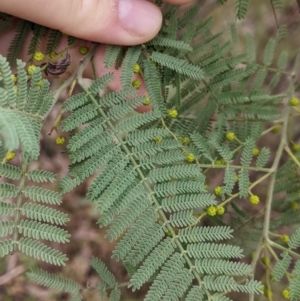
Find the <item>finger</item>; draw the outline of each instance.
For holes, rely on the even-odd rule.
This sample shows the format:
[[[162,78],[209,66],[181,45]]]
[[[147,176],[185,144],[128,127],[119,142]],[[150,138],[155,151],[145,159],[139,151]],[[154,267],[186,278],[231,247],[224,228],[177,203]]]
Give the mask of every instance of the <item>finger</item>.
[[[1,11],[36,23],[50,28],[57,29],[67,34],[87,40],[109,44],[122,45],[134,45],[143,43],[153,38],[158,32],[161,26],[162,20],[162,16],[161,12],[157,6],[149,1],[141,0],[56,0],[49,1],[39,0],[0,0],[0,5]]]
[[[164,2],[169,3],[175,5],[181,5],[190,4],[196,1],[194,0],[164,0]]]

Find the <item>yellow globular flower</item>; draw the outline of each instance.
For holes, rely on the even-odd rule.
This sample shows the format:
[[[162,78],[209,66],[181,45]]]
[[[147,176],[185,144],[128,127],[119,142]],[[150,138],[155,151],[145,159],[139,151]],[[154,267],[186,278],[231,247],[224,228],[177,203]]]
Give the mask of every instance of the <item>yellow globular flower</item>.
[[[159,136],[159,137],[154,138],[154,142],[159,143],[163,140],[163,138]]]
[[[278,133],[280,131],[281,127],[282,126],[279,125],[275,126],[272,130],[273,133]]]
[[[250,198],[250,203],[253,205],[257,205],[260,201],[259,197],[256,195],[251,195]]]
[[[222,165],[227,165],[227,162],[223,159],[219,160],[221,161]]]
[[[136,65],[135,63],[133,67],[134,73],[139,73],[141,70],[140,66],[137,62]]]
[[[186,154],[186,156],[185,158],[187,159],[185,160],[191,163],[195,160],[195,158],[194,154],[190,153]]]
[[[65,138],[61,136],[58,136],[56,139],[56,144],[59,145],[64,145],[65,142]]]
[[[266,297],[267,298],[270,300],[271,298],[272,300],[272,295],[273,295],[272,291],[268,288],[265,288],[264,293],[264,294]]]
[[[213,163],[218,166],[219,165],[223,165],[222,162],[222,160],[217,160]]]
[[[294,106],[294,107],[299,105],[299,99],[295,97],[293,97],[290,101],[290,106]]]
[[[263,264],[267,266],[269,266],[270,262],[270,258],[266,256],[265,255],[262,259]]]
[[[294,210],[294,211],[299,209],[299,204],[296,202],[292,202],[291,205],[291,209]]]
[[[285,299],[289,300],[290,298],[290,289],[286,288],[288,289],[284,289],[282,292],[282,297]]]
[[[17,82],[17,77],[15,75],[11,75],[11,78],[14,84],[15,83]]]
[[[141,86],[141,82],[139,80],[136,80],[132,81],[132,86],[137,89],[139,89]]]
[[[217,208],[213,206],[209,206],[206,210],[207,215],[211,216],[215,216],[217,212]]]
[[[44,58],[44,54],[41,52],[35,52],[33,57],[34,59],[35,60],[39,62],[43,60]]]
[[[235,140],[236,137],[234,133],[232,132],[228,132],[226,135],[227,140],[231,141]]]
[[[81,46],[79,49],[80,54],[84,55],[88,53],[89,50],[87,46]]]
[[[174,109],[168,111],[168,116],[172,118],[176,118],[178,115],[178,111]]]
[[[147,106],[147,104],[148,106],[151,102],[149,97],[145,97],[145,99],[143,103],[143,105]]]
[[[189,145],[191,141],[189,137],[185,137],[183,138],[182,139],[182,143],[185,145]]]
[[[15,152],[13,151],[8,151],[5,156],[4,160],[6,161],[10,161],[14,159],[16,156]]]
[[[285,243],[288,243],[289,241],[289,236],[285,234],[284,234],[280,236],[280,240]]]
[[[217,206],[216,214],[219,215],[223,215],[225,212],[225,208],[222,206],[218,207]]]
[[[254,147],[252,151],[253,156],[257,156],[259,153],[260,152],[258,148],[256,147]]]
[[[216,196],[220,196],[222,192],[222,187],[221,186],[217,186],[216,188],[215,186],[214,193]]]
[[[41,80],[35,85],[41,87],[42,87],[43,83],[43,81]]]
[[[31,65],[27,67],[29,68],[27,70],[28,74],[31,74],[29,75],[33,74],[34,71],[37,67],[35,65]]]
[[[293,144],[292,149],[294,152],[298,152],[300,149],[300,145],[298,144]]]
[[[235,182],[238,182],[239,180],[238,174],[237,176],[235,173]]]
[[[57,55],[53,50],[49,55],[51,59],[54,59]]]

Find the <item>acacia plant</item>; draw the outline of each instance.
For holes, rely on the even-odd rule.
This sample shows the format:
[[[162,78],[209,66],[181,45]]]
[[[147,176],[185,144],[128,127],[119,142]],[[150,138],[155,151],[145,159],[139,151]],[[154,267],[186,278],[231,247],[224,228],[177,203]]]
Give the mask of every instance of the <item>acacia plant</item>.
[[[211,33],[212,19],[198,19],[198,4],[183,11],[169,5],[164,13],[163,25],[158,35],[147,43],[132,47],[107,45],[105,55],[106,68],[121,68],[121,90],[111,92],[107,87],[115,75],[111,72],[95,78],[89,87],[83,79],[83,70],[91,63],[98,44],[94,43],[91,49],[83,46],[79,49],[84,56],[76,71],[55,90],[51,90],[47,75],[59,75],[66,71],[72,59],[68,50],[76,45],[78,39],[68,36],[68,47],[57,54],[56,49],[63,37],[63,33],[19,19],[7,58],[0,56],[0,200],[1,227],[0,256],[7,256],[19,252],[53,265],[65,265],[68,257],[60,251],[47,246],[47,241],[65,243],[73,238],[64,228],[70,217],[52,206],[62,204],[63,195],[86,181],[90,183],[86,197],[99,212],[99,227],[107,227],[106,239],[117,242],[112,254],[114,260],[123,262],[130,278],[128,283],[119,283],[95,253],[90,263],[102,279],[94,289],[99,290],[99,299],[109,297],[111,301],[121,300],[121,287],[126,286],[134,291],[149,283],[149,288],[144,300],[228,301],[227,293],[240,292],[254,301],[263,292],[268,300],[279,300],[281,296],[272,296],[274,283],[281,281],[286,288],[280,293],[284,299],[300,300],[300,254],[296,251],[300,245],[299,211],[300,191],[299,173],[300,163],[299,146],[293,140],[293,122],[300,113],[299,102],[295,90],[300,56],[288,59],[286,50],[277,55],[277,45],[286,35],[286,26],[281,26],[276,34],[270,37],[264,50],[256,49],[255,40],[251,35],[247,35],[245,51],[240,50],[236,25],[230,23],[228,33]],[[56,142],[63,145],[67,136],[65,156],[70,160],[69,173],[60,178],[55,192],[46,188],[48,182],[56,181],[56,175],[46,170],[31,169],[32,162],[40,159],[40,134],[53,107],[67,88],[67,96],[53,127],[59,133]],[[34,269],[27,272],[29,279],[39,284],[70,293],[72,301],[83,299],[85,289],[73,280],[39,269]],[[248,0],[235,0],[237,19],[245,18],[248,6]],[[28,36],[32,36],[27,51],[32,58],[26,63],[18,59]],[[0,13],[0,32],[4,32],[11,27],[11,16]],[[281,135],[276,150],[268,148],[268,135]],[[138,90],[141,83],[133,78],[134,73],[141,75],[146,87],[146,93],[141,95]],[[212,177],[216,173],[222,176],[222,182],[215,188],[210,185]],[[40,49],[40,42],[47,32],[48,40],[45,49]],[[149,110],[142,114],[135,111],[138,106],[149,106]],[[274,12],[281,7],[281,0],[271,2]],[[80,93],[74,93],[75,84],[82,89]],[[288,61],[293,61],[293,67],[286,67]],[[255,190],[262,182],[263,189]],[[288,84],[282,86],[282,77]],[[256,55],[263,53],[262,60]],[[160,7],[162,1],[155,1]],[[220,5],[227,1],[219,0]]]

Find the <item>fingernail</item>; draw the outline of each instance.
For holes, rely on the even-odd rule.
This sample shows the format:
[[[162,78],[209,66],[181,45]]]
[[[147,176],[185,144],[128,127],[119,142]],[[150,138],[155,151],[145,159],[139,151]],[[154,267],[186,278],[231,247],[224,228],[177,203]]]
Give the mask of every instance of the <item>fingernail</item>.
[[[161,25],[162,20],[162,16],[160,11],[158,7],[152,3],[142,0],[119,0],[118,16],[121,23],[124,28],[131,33],[138,36],[145,36],[154,31],[158,31]]]

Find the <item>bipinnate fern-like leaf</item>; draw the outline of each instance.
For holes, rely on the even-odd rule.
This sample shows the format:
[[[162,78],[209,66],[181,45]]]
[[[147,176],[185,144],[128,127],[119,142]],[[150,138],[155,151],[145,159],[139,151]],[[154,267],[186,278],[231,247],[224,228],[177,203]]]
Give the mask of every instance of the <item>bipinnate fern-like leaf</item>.
[[[299,247],[300,245],[300,228],[298,228],[292,235],[289,240],[288,244],[291,249],[295,249]]]
[[[42,170],[30,170],[32,171],[28,171],[26,175],[28,179],[32,181],[37,183],[48,182],[54,182],[55,180],[55,174],[51,172]]]
[[[16,197],[18,193],[18,189],[14,184],[6,183],[0,183],[0,197],[3,198],[12,198]]]
[[[249,0],[235,0],[236,11],[236,15],[238,19],[243,19],[245,16],[246,15],[249,3]]]
[[[5,202],[1,201],[0,204],[0,215],[3,216],[13,215],[15,211],[15,205],[13,203]]]
[[[4,163],[0,164],[0,176],[2,176],[12,180],[18,180],[21,176],[21,169],[15,166],[8,164],[2,164]]]
[[[101,278],[107,285],[111,287],[115,287],[117,284],[117,282],[113,274],[108,270],[106,266],[102,261],[95,257],[94,256],[91,260],[91,265]]]
[[[13,221],[3,221],[1,222],[0,223],[0,237],[3,237],[13,233],[14,223]]]
[[[0,256],[3,257],[7,255],[12,252],[13,252],[14,248],[13,242],[12,239],[7,239],[0,241]]]
[[[223,241],[232,238],[232,231],[219,216],[211,218],[221,226],[203,227],[200,222],[203,216],[207,214],[207,207],[219,205],[217,199],[205,186],[205,169],[214,162],[222,159],[227,167],[225,172],[222,198],[233,193],[236,169],[230,163],[241,154],[239,173],[239,197],[246,198],[249,192],[249,169],[253,155],[253,147],[263,131],[262,120],[272,120],[280,115],[274,106],[281,98],[261,89],[269,73],[263,68],[270,66],[273,60],[276,40],[270,40],[264,53],[263,67],[255,63],[255,50],[249,37],[247,54],[232,55],[237,40],[234,26],[231,26],[231,40],[223,43],[221,33],[216,34],[210,33],[211,21],[205,20],[193,25],[190,19],[198,13],[195,6],[177,18],[175,8],[166,11],[163,27],[158,36],[148,43],[135,47],[107,46],[104,62],[107,67],[122,66],[121,73],[122,90],[102,93],[115,75],[109,72],[94,81],[88,89],[79,77],[83,92],[69,98],[62,108],[67,117],[62,121],[61,130],[72,133],[66,150],[70,160],[69,174],[59,181],[60,193],[33,186],[23,187],[6,183],[0,184],[0,194],[2,198],[25,197],[44,204],[24,203],[16,208],[6,201],[0,203],[0,212],[9,215],[18,209],[25,217],[15,226],[23,237],[17,241],[7,240],[0,242],[0,254],[8,254],[15,245],[26,254],[53,264],[64,264],[66,257],[36,240],[43,239],[60,242],[68,241],[68,234],[56,226],[65,224],[68,220],[67,215],[45,205],[60,205],[62,198],[61,193],[68,192],[88,179],[91,184],[88,189],[87,199],[91,201],[100,214],[98,222],[100,227],[107,227],[106,239],[118,240],[112,256],[117,260],[122,260],[130,276],[130,288],[137,290],[147,282],[152,281],[145,300],[201,300],[204,295],[213,300],[224,301],[229,299],[215,292],[233,291],[259,294],[262,284],[253,280],[238,283],[232,276],[250,276],[252,271],[248,265],[230,260],[242,258],[242,248]],[[49,83],[41,78],[40,70],[34,71],[29,84],[22,63],[18,62],[17,94],[7,63],[0,60],[1,76],[0,111],[0,128],[6,150],[14,150],[20,147],[27,161],[36,159],[39,153],[38,141],[41,124],[53,102],[52,94],[48,93]],[[101,297],[110,295],[110,300],[120,300],[120,290],[114,277],[100,260],[93,258],[91,264],[104,281],[97,288]],[[13,180],[28,179],[37,183],[55,180],[50,172],[19,170],[13,167],[1,166],[0,173]],[[143,94],[133,89],[131,81],[136,63],[140,66],[147,93]],[[73,300],[81,299],[79,289],[68,282],[55,277],[56,289],[63,282],[62,289],[74,293]],[[61,37],[59,33],[51,32],[46,53],[53,51]],[[236,0],[238,18],[244,18],[248,5],[248,0]],[[268,161],[268,150],[262,149],[256,161],[257,168],[263,167]],[[138,106],[143,105],[146,97],[150,100],[153,109],[141,114],[134,111]],[[233,128],[239,141],[226,142],[226,131]],[[240,220],[249,218],[236,206],[232,205],[235,217]],[[3,223],[3,235],[12,233],[14,224]],[[31,44],[31,52],[38,47],[39,33]],[[279,70],[283,68],[286,59],[284,53],[278,63]],[[53,276],[40,274],[44,284]],[[281,175],[275,180],[289,182],[290,178]],[[298,246],[298,237],[291,238],[291,245]],[[281,224],[288,217],[281,217],[273,223]],[[241,127],[240,119],[250,119]],[[285,191],[282,184],[275,192]],[[9,127],[9,120],[14,122],[14,128]],[[41,33],[43,29],[37,27],[37,31]],[[75,42],[71,36],[69,43]],[[294,296],[298,293],[295,287]]]
[[[65,261],[67,261],[67,259],[66,255],[58,251],[46,246],[46,245],[35,240],[33,240],[29,238],[21,238],[19,242],[18,243],[18,249],[27,255],[35,258],[50,263],[54,265],[65,265]]]
[[[194,243],[199,242],[212,241],[223,240],[232,238],[232,234],[233,230],[226,226],[222,227],[218,226],[216,227],[206,227],[190,228],[186,228],[178,231],[178,237],[180,241],[187,243]]]
[[[243,263],[235,262],[228,261],[219,259],[201,259],[195,261],[195,266],[198,272],[202,274],[215,274],[236,275],[251,275],[252,271],[251,266]]]
[[[280,281],[284,275],[284,274],[287,270],[290,264],[292,259],[290,255],[286,252],[283,252],[281,255],[282,259],[278,260],[275,264],[272,271],[272,279],[275,281]]]
[[[235,282],[236,281],[232,278],[227,276],[205,276],[204,279],[204,286],[208,289],[221,292],[229,290],[239,292],[243,292],[260,294],[262,291],[262,287],[261,283],[255,280],[251,280],[247,281],[247,285],[241,285]]]
[[[30,237],[31,237],[37,240],[41,239],[53,241],[61,243],[64,243],[69,241],[70,234],[64,230],[55,226],[53,226],[34,221],[22,220],[19,225],[18,228],[19,228],[19,232],[24,234],[25,236]]]
[[[27,276],[30,280],[35,282],[39,284],[50,288],[59,290],[64,292],[77,294],[81,288],[78,283],[72,280],[61,277],[55,274],[52,274],[40,269],[34,269],[27,273]]]
[[[203,70],[199,67],[192,65],[181,59],[174,58],[165,54],[159,53],[154,51],[151,55],[151,59],[154,61],[179,73],[187,76],[197,80],[200,80],[204,78],[204,74]]]
[[[21,209],[22,214],[28,217],[29,218],[34,219],[40,221],[48,222],[53,224],[64,225],[69,221],[67,214],[65,214],[55,209],[50,208],[42,205],[29,203],[24,203]]]
[[[38,187],[36,186],[27,186],[23,191],[24,195],[30,199],[34,201],[36,201],[51,204],[61,204],[62,200],[62,195],[56,192]]]
[[[25,64],[19,60],[17,61],[18,75],[18,82],[17,87],[15,87],[12,79],[12,73],[9,65],[5,58],[1,56],[0,59],[0,73],[3,79],[4,88],[0,98],[0,129],[3,136],[4,136],[5,146],[7,150],[14,150],[21,146],[24,156],[30,160],[38,159],[39,153],[39,134],[43,120],[48,108],[52,106],[55,97],[48,91],[39,94],[43,89],[44,84],[49,88],[47,85],[47,81],[42,81],[42,85],[36,85],[41,81],[40,69],[36,68],[33,72],[32,76],[31,85],[28,90],[27,83],[27,75],[24,71]]]

